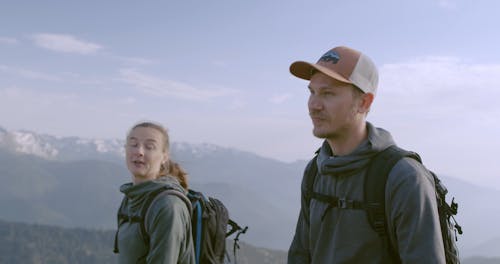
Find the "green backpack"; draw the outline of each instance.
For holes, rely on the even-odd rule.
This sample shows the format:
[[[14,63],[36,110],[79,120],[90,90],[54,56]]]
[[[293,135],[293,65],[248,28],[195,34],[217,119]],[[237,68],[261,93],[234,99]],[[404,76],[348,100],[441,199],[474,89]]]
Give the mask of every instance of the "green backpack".
[[[187,195],[178,190],[168,186],[164,186],[148,194],[139,215],[133,216],[128,215],[127,207],[128,199],[124,196],[117,215],[117,219],[118,227],[125,222],[140,223],[140,233],[148,250],[145,251],[148,252],[150,246],[149,242],[150,238],[145,226],[145,219],[149,208],[157,196],[163,193],[170,195],[174,195],[180,198],[184,201],[191,212],[191,221],[196,264],[220,264],[225,263],[225,257],[229,261],[229,255],[226,251],[226,238],[236,233],[234,240],[233,251],[234,261],[236,264],[236,250],[239,249],[239,236],[247,231],[248,227],[240,227],[236,222],[229,218],[229,214],[227,209],[221,201],[212,197],[207,197],[202,193],[189,189]],[[114,249],[114,253],[119,253],[118,240],[118,228],[115,235]],[[146,259],[147,254],[141,258]]]
[[[420,156],[417,153],[405,150],[393,145],[375,155],[369,165],[365,175],[364,192],[364,201],[360,201],[344,199],[338,197],[321,194],[313,191],[313,186],[317,173],[317,151],[315,156],[306,169],[306,174],[304,196],[308,205],[311,199],[316,199],[329,205],[322,217],[324,217],[329,208],[356,209],[365,210],[370,224],[374,230],[382,240],[385,248],[384,255],[385,260],[391,259],[393,263],[400,263],[399,255],[390,244],[387,233],[387,223],[385,213],[385,188],[388,176],[393,167],[401,158],[408,157],[412,158],[422,163]],[[436,175],[430,171],[434,178],[437,203],[442,236],[447,264],[451,264],[460,263],[458,249],[456,245],[457,238],[457,234],[463,234],[461,226],[457,224],[454,217],[457,213],[458,205],[453,199],[449,205],[446,201],[446,195],[448,191]]]

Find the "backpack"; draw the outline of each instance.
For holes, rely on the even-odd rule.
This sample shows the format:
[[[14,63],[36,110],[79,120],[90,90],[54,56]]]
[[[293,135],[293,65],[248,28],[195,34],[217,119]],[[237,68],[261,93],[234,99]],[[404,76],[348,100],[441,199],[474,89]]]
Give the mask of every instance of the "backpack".
[[[240,235],[246,233],[248,227],[241,228],[236,222],[229,218],[228,210],[220,200],[212,197],[206,197],[200,192],[189,190],[187,195],[193,207],[192,220],[192,229],[196,259],[196,263],[224,263],[224,255],[230,261],[229,256],[226,251],[226,238],[237,232],[236,238],[234,239],[233,254],[236,263],[236,249],[239,249],[238,241]],[[227,230],[228,224],[231,228],[229,231]]]
[[[248,227],[242,228],[235,222],[229,218],[228,210],[220,200],[212,197],[206,197],[200,192],[189,190],[187,195],[169,186],[165,186],[150,193],[144,203],[139,216],[128,216],[123,209],[127,206],[128,198],[124,197],[117,214],[118,222],[118,226],[128,221],[140,223],[140,233],[149,252],[149,241],[150,237],[147,233],[145,225],[145,217],[150,206],[155,199],[159,194],[164,192],[168,195],[175,195],[181,198],[187,205],[191,213],[191,224],[196,263],[219,264],[223,264],[225,255],[230,262],[229,256],[226,251],[226,238],[237,232],[239,232],[234,240],[234,256],[236,262],[236,249],[239,248],[238,241],[239,235],[246,233]],[[119,254],[118,245],[118,229],[115,235],[114,252]],[[228,224],[231,228],[228,232]]]
[[[387,224],[385,212],[385,188],[388,176],[393,167],[401,158],[408,157],[412,158],[421,163],[423,162],[417,153],[405,150],[393,145],[375,155],[369,165],[365,175],[364,188],[364,201],[347,200],[338,197],[325,195],[313,192],[313,186],[317,173],[317,156],[318,150],[306,170],[306,174],[304,196],[308,205],[311,199],[316,199],[329,205],[322,217],[324,217],[329,208],[361,209],[366,211],[369,222],[371,226],[381,239],[384,247],[384,260],[392,259],[396,263],[401,263],[398,254],[390,244],[387,233]],[[463,234],[461,226],[457,224],[454,217],[457,213],[458,205],[453,199],[449,205],[446,200],[447,189],[436,175],[430,171],[434,179],[439,218],[442,236],[445,252],[446,263],[451,264],[460,263],[456,244],[457,238],[457,234]]]

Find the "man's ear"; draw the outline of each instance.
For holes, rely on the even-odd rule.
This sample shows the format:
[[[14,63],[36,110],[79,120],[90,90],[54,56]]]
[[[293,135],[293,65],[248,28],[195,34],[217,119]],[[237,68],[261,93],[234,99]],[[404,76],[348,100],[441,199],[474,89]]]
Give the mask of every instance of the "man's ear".
[[[365,93],[361,96],[360,101],[360,102],[358,110],[359,113],[363,113],[367,114],[369,111],[372,103],[374,99],[374,94],[370,93]]]

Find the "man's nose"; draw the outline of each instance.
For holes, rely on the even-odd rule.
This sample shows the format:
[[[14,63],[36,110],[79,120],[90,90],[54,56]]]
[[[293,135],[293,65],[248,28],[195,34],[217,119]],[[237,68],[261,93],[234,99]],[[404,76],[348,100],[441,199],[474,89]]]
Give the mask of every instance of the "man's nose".
[[[308,104],[308,108],[311,110],[320,110],[321,108],[321,102],[318,97],[313,94],[312,93],[309,97]]]

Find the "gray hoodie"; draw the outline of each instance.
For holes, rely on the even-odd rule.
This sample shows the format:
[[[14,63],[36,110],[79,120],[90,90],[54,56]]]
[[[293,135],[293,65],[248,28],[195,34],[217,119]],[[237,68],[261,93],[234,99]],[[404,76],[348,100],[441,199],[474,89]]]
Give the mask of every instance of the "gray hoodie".
[[[402,263],[445,263],[444,251],[437,208],[433,177],[421,164],[410,158],[403,158],[394,167],[388,177],[386,188],[386,217],[388,224],[390,242],[401,258]],[[303,263],[383,263],[383,242],[370,225],[365,210],[330,208],[322,218],[329,205],[313,199],[307,205],[304,198],[305,180],[302,184],[302,203],[295,235],[288,253],[288,264]],[[343,156],[333,156],[329,144],[325,141],[320,150],[317,161],[318,175],[313,186],[313,191],[332,196],[343,197],[353,200],[363,201],[363,189],[364,175],[371,157],[391,145],[395,144],[389,132],[367,123],[368,137],[351,154]]]
[[[153,201],[149,209],[145,218],[145,226],[150,238],[150,248],[149,253],[140,232],[140,224],[136,222],[125,222],[119,226],[118,235],[119,263],[147,263],[170,264],[179,263],[188,264],[195,263],[195,258],[191,230],[190,212],[185,201],[178,196],[162,193]],[[152,192],[167,185],[185,193],[185,191],[174,177],[166,176],[153,181],[149,181],[134,185],[130,183],[125,184],[120,187],[120,191],[129,199],[126,208],[128,215],[139,215],[148,193]]]

